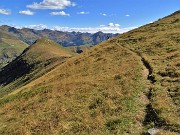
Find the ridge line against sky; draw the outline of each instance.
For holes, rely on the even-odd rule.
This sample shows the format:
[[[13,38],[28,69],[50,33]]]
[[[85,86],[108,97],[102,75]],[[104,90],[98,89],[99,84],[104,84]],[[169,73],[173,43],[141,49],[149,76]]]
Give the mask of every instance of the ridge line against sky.
[[[180,4],[180,0],[153,0],[149,1],[139,0],[81,0],[27,0],[1,0],[0,7],[0,25],[9,25],[18,28],[30,28],[39,30],[44,29],[48,29],[64,31],[88,32],[93,33],[100,31],[107,33],[122,33],[138,27],[139,26],[155,21],[176,11],[179,10]]]

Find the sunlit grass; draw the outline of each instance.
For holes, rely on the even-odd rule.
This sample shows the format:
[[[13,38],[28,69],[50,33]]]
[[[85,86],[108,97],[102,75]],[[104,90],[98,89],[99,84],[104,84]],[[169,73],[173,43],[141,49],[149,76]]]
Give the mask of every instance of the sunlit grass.
[[[174,15],[131,31],[111,40],[102,43],[94,47],[88,51],[82,54],[69,59],[49,72],[24,86],[17,89],[0,99],[0,134],[51,134],[90,134],[95,135],[100,134],[104,135],[113,134],[129,134],[138,135],[147,133],[147,130],[154,127],[160,127],[160,134],[171,135],[178,134],[180,125],[179,120],[179,96],[179,55],[180,45],[179,41],[180,29],[180,21],[179,23],[180,13]],[[143,75],[144,69],[142,58],[148,63],[151,68],[154,81],[150,84],[147,83],[147,78]],[[146,111],[153,111],[152,117],[149,121],[145,122]],[[33,55],[36,49],[31,52],[33,58],[41,59],[43,58]],[[148,103],[147,96],[149,99],[149,106],[151,110],[145,110]],[[57,55],[55,53],[44,57]],[[34,61],[29,57],[28,62]],[[42,53],[46,54],[43,49]]]

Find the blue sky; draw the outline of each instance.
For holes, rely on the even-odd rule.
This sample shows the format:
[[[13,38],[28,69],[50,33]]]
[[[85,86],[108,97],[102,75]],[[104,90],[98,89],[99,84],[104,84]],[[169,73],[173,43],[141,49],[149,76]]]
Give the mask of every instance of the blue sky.
[[[95,32],[98,31],[117,33],[121,33],[137,27],[154,21],[158,19],[168,15],[180,9],[180,0],[1,0],[0,7],[0,25],[5,25],[3,24],[14,26],[19,28],[23,27],[27,27],[37,29],[42,29],[46,28],[67,31]]]

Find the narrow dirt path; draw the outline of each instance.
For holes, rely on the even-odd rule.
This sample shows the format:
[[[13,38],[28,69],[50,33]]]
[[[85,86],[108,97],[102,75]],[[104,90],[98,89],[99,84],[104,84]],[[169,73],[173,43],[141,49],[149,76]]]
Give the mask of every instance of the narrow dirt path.
[[[152,91],[151,86],[152,85],[156,82],[156,81],[153,75],[153,71],[151,66],[145,58],[139,54],[130,49],[125,46],[122,46],[127,49],[131,52],[137,55],[141,58],[141,60],[143,67],[143,74],[145,81],[146,85],[146,89],[143,91],[147,93],[146,95],[143,95],[144,100],[141,101],[143,101],[147,104],[145,108],[146,112],[144,120],[142,124],[146,127],[147,126],[151,123],[153,123],[154,127],[149,129],[148,129],[147,133],[141,133],[144,135],[144,134],[147,135],[153,135],[157,134],[160,130],[160,128],[155,126],[157,125],[158,116],[157,113],[156,113],[151,104]]]
[[[153,128],[149,128],[146,134],[147,135],[155,135],[160,132],[163,131],[164,133],[169,131],[169,128],[164,128],[166,127],[161,124],[159,124],[160,120],[160,119],[158,115],[152,105],[152,87],[156,81],[154,76],[153,75],[153,71],[151,65],[147,62],[149,61],[146,61],[143,57],[139,55],[141,58],[141,60],[143,64],[143,74],[146,79],[146,83],[147,89],[144,91],[147,91],[147,95],[148,103],[146,107],[146,114],[145,118],[143,122],[143,124],[145,127],[149,127],[149,126]],[[154,126],[155,127],[150,126],[152,123]],[[174,133],[177,132],[176,130]]]
[[[148,124],[153,123],[156,127],[156,123],[158,119],[158,116],[154,110],[151,104],[151,99],[152,95],[151,84],[152,86],[155,81],[155,77],[154,79],[152,72],[153,74],[151,66],[149,64],[144,58],[143,59],[141,55],[140,58],[141,56],[141,60],[143,64],[143,74],[145,79],[146,77],[146,90],[144,91],[147,91],[147,96],[146,96],[148,100],[148,102],[146,108],[146,113],[143,123],[144,126],[150,125]],[[149,129],[148,130],[146,134],[149,135],[154,135],[158,133],[160,131],[159,128],[154,127]]]
[[[150,127],[146,133],[142,133],[142,135],[155,135],[160,132],[162,131],[164,132],[169,131],[169,128],[164,128],[166,127],[160,124],[159,123],[160,119],[158,115],[152,105],[152,87],[156,81],[156,80],[153,74],[153,70],[151,66],[147,60],[140,54],[136,52],[125,46],[121,45],[123,47],[127,49],[131,52],[135,54],[141,58],[141,61],[143,65],[143,74],[145,81],[146,85],[146,89],[143,91],[148,94],[144,95],[142,95],[143,98],[142,103],[143,101],[146,105],[145,109],[146,111],[145,117],[143,123],[142,123],[144,127]]]

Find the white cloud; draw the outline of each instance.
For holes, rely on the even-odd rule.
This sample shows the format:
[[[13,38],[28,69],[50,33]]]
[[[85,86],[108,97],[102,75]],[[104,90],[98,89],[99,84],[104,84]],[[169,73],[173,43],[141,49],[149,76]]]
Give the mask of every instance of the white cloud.
[[[114,23],[109,23],[108,26],[110,27],[114,27]]]
[[[43,0],[43,1],[39,3],[35,2],[33,4],[29,5],[27,5],[27,8],[36,9],[53,9],[51,10],[57,9],[55,10],[59,9],[63,9],[70,6],[75,6],[76,4],[75,3],[70,1],[71,0]]]
[[[135,28],[138,28],[136,27],[122,28],[121,29],[119,24],[110,23],[107,25],[100,25],[99,27],[91,28],[93,27],[85,28],[71,28],[67,27],[55,26],[54,25],[53,30],[64,31],[73,32],[71,31],[80,32],[84,32],[95,33],[99,31],[101,31],[105,33],[122,33],[126,32]]]
[[[19,14],[29,15],[33,16],[31,15],[35,15],[33,14],[35,13],[29,10],[22,10],[24,11],[19,11]]]
[[[48,29],[48,26],[44,24],[28,25],[26,26],[19,25],[13,24],[11,25],[9,25],[18,29],[26,28],[38,30]]]
[[[120,27],[120,24],[109,23],[108,26],[111,27]]]
[[[65,16],[69,16],[71,15],[64,12],[65,11],[62,11],[58,12],[51,12],[50,15],[56,16],[54,15],[58,16],[56,15]]]
[[[79,12],[76,14],[89,14],[89,12],[87,12],[81,11],[83,12]]]
[[[131,15],[128,14],[124,16],[128,17]]]
[[[108,15],[104,13],[100,13],[100,15],[105,16],[106,16]]]
[[[100,26],[100,27],[104,27],[107,26],[103,24],[101,25]]]
[[[9,15],[11,14],[11,11],[8,9],[0,9],[0,14]]]
[[[56,26],[54,26],[50,29],[52,30],[62,31],[71,32],[75,31],[76,32],[80,32],[87,33],[85,32],[91,33],[95,33],[99,31],[101,31],[105,33],[123,33],[129,31],[133,29],[138,28],[137,26],[125,28],[121,28],[119,24],[110,23],[107,25],[103,25],[103,24],[98,27],[92,27],[80,28],[76,27],[72,28],[68,27]],[[20,28],[28,28],[38,30],[49,29],[51,28],[48,28],[48,26],[44,24],[37,24],[37,25],[21,26],[13,25],[13,27]]]
[[[114,24],[115,27],[120,27],[120,24]]]
[[[25,28],[35,29],[36,30],[41,30],[49,28],[46,26],[48,25],[42,24],[36,24],[38,25],[33,25],[25,26]]]
[[[22,29],[23,27],[18,25],[12,24],[11,27],[15,27],[17,29]]]

